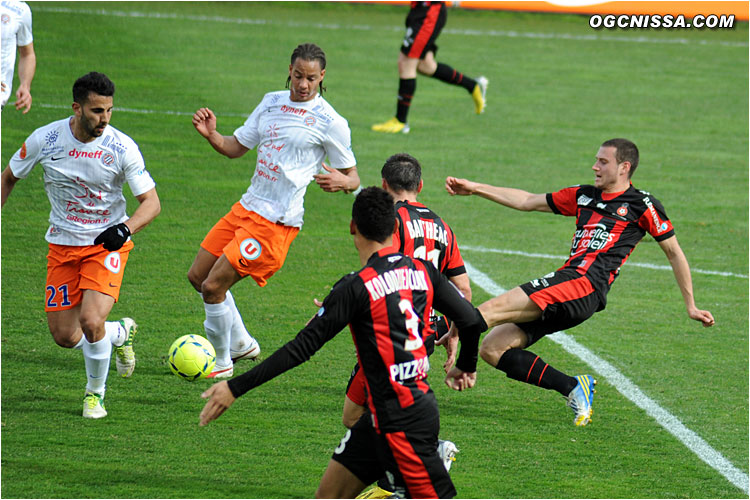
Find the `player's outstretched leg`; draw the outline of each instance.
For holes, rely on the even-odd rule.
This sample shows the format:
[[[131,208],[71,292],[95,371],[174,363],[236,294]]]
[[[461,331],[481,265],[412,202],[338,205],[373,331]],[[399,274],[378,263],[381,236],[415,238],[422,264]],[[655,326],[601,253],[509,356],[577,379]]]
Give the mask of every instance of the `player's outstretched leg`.
[[[574,423],[577,426],[585,426],[590,422],[593,411],[592,404],[597,382],[591,375],[580,375],[575,377],[578,383],[568,396],[567,401],[567,405],[572,408],[575,414]]]
[[[132,318],[126,317],[118,321],[122,329],[126,332],[125,339],[119,346],[115,346],[116,366],[118,375],[127,378],[131,376],[135,368],[136,360],[133,345],[133,340],[138,330],[138,326]]]

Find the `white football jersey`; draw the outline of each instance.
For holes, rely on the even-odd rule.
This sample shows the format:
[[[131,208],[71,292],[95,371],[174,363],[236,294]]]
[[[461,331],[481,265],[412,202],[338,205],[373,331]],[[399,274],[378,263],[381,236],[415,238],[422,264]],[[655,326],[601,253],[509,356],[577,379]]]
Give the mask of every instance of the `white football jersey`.
[[[51,207],[49,228],[46,235],[47,242],[61,245],[78,246],[92,245],[94,240],[105,228],[128,220],[122,186],[127,181],[134,196],[140,195],[154,188],[155,184],[145,167],[143,158],[136,143],[129,137],[108,124],[101,136],[88,143],[77,141],[70,128],[70,117],[50,123],[34,131],[10,160],[9,164],[14,177],[25,178],[36,164],[41,164],[44,171],[44,184]]]
[[[26,46],[33,42],[32,31],[32,19],[31,10],[25,2],[13,0],[1,0],[0,5],[0,28],[2,40],[0,45],[1,61],[0,77],[5,85],[5,89],[2,93],[1,99],[2,107],[6,104],[11,94],[16,56],[18,46]]]
[[[234,132],[236,139],[244,146],[250,149],[257,147],[257,156],[254,174],[250,186],[241,199],[242,205],[248,210],[253,211],[272,222],[300,228],[303,224],[304,196],[308,185],[313,179],[313,175],[323,171],[321,164],[327,155],[329,166],[338,169],[346,169],[356,166],[356,161],[351,148],[351,133],[347,121],[337,113],[329,103],[319,95],[307,102],[291,102],[289,90],[267,93],[263,99],[243,125]]]

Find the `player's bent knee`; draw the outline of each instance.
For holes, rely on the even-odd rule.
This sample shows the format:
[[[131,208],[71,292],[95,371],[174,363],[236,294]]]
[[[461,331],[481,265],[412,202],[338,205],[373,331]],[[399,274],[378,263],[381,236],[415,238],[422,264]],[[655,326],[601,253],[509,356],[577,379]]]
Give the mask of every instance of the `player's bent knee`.
[[[73,348],[77,344],[80,339],[75,339],[77,328],[68,328],[50,327],[50,332],[52,336],[55,343],[59,346],[63,348]]]
[[[106,318],[95,312],[84,314],[80,315],[80,324],[81,328],[88,338],[95,333],[103,329]]]
[[[222,285],[219,282],[207,279],[202,282],[200,290],[201,290],[203,296],[204,302],[209,303],[217,303],[222,302],[225,298],[226,291]]]
[[[421,74],[427,76],[432,76],[435,74],[437,67],[436,63],[430,64],[424,61],[420,61],[417,67],[417,71]]]
[[[205,278],[198,276],[196,272],[191,268],[186,275],[188,280],[196,291],[201,292],[202,290],[202,283]]]
[[[508,349],[499,349],[486,343],[483,341],[480,347],[479,352],[480,357],[487,363],[492,366],[495,367],[504,353]]]

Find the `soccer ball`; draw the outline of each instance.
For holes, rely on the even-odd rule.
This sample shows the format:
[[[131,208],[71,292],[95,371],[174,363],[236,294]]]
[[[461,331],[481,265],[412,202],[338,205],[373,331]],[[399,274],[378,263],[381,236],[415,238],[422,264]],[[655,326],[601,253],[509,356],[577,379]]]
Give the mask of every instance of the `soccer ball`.
[[[169,349],[169,363],[171,371],[178,376],[184,379],[191,381],[205,377],[210,374],[215,366],[216,358],[214,347],[207,339],[199,335],[188,334],[181,337],[175,340]]]

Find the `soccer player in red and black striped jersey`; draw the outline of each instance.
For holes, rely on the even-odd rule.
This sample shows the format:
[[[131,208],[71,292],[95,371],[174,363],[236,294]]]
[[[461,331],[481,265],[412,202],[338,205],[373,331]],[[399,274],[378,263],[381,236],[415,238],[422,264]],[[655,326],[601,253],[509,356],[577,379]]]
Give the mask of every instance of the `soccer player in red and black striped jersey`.
[[[220,416],[239,396],[307,360],[348,324],[351,331],[359,361],[367,381],[369,411],[346,434],[334,452],[316,493],[316,498],[353,498],[367,485],[384,475],[390,479],[392,490],[405,497],[420,498],[452,498],[457,493],[437,452],[439,417],[435,396],[426,380],[429,364],[423,340],[424,330],[430,328],[430,311],[434,308],[450,316],[458,327],[462,346],[455,367],[447,374],[446,383],[454,389],[461,390],[474,386],[479,335],[487,326],[481,313],[469,303],[443,275],[428,262],[409,258],[391,248],[396,213],[392,196],[378,187],[364,189],[355,199],[350,227],[363,268],[344,277],[335,284],[318,312],[296,337],[249,372],[211,386],[202,396],[208,400],[199,418],[202,426]],[[346,453],[347,461],[341,458],[344,451],[354,446],[356,453]]]
[[[382,185],[383,189],[392,195],[395,201],[398,223],[393,235],[393,248],[408,256],[429,261],[459,289],[467,300],[472,301],[470,282],[453,231],[441,218],[417,200],[423,186],[420,163],[417,159],[407,153],[399,153],[388,158],[381,169]],[[364,378],[357,364],[352,373],[347,388],[342,419],[345,426],[350,429],[366,410],[366,386]],[[448,332],[448,323],[445,317],[432,316],[433,324],[431,329],[425,329],[429,334],[424,340],[429,356],[433,353],[435,341]],[[451,342],[449,349],[454,349],[458,338],[445,339]]]
[[[549,366],[527,348],[547,334],[574,327],[605,308],[607,293],[633,249],[648,232],[657,242],[669,260],[684,300],[688,316],[709,328],[715,322],[710,312],[698,309],[695,304],[690,268],[661,203],[650,193],[632,187],[631,178],[638,165],[639,155],[636,145],[627,139],[612,139],[603,143],[596,154],[594,185],[580,185],[545,194],[534,194],[513,188],[497,187],[451,177],[446,178],[446,190],[453,195],[477,195],[517,210],[549,212],[576,217],[576,227],[569,258],[561,268],[554,272],[516,287],[480,306],[490,327],[494,327],[481,344],[480,355],[486,362],[507,374],[510,378],[557,391],[568,398],[568,404],[576,414],[574,422],[577,426],[590,422],[595,381],[590,375],[571,377]]]
[[[398,60],[399,83],[396,116],[385,122],[373,125],[372,131],[388,133],[409,133],[407,118],[411,102],[416,90],[417,73],[435,78],[446,83],[462,87],[471,94],[475,107],[475,111],[478,115],[484,111],[488,79],[482,75],[475,80],[446,64],[438,62],[434,59],[438,49],[435,43],[446,22],[448,12],[444,1],[413,1],[405,23],[406,31],[401,47]]]

